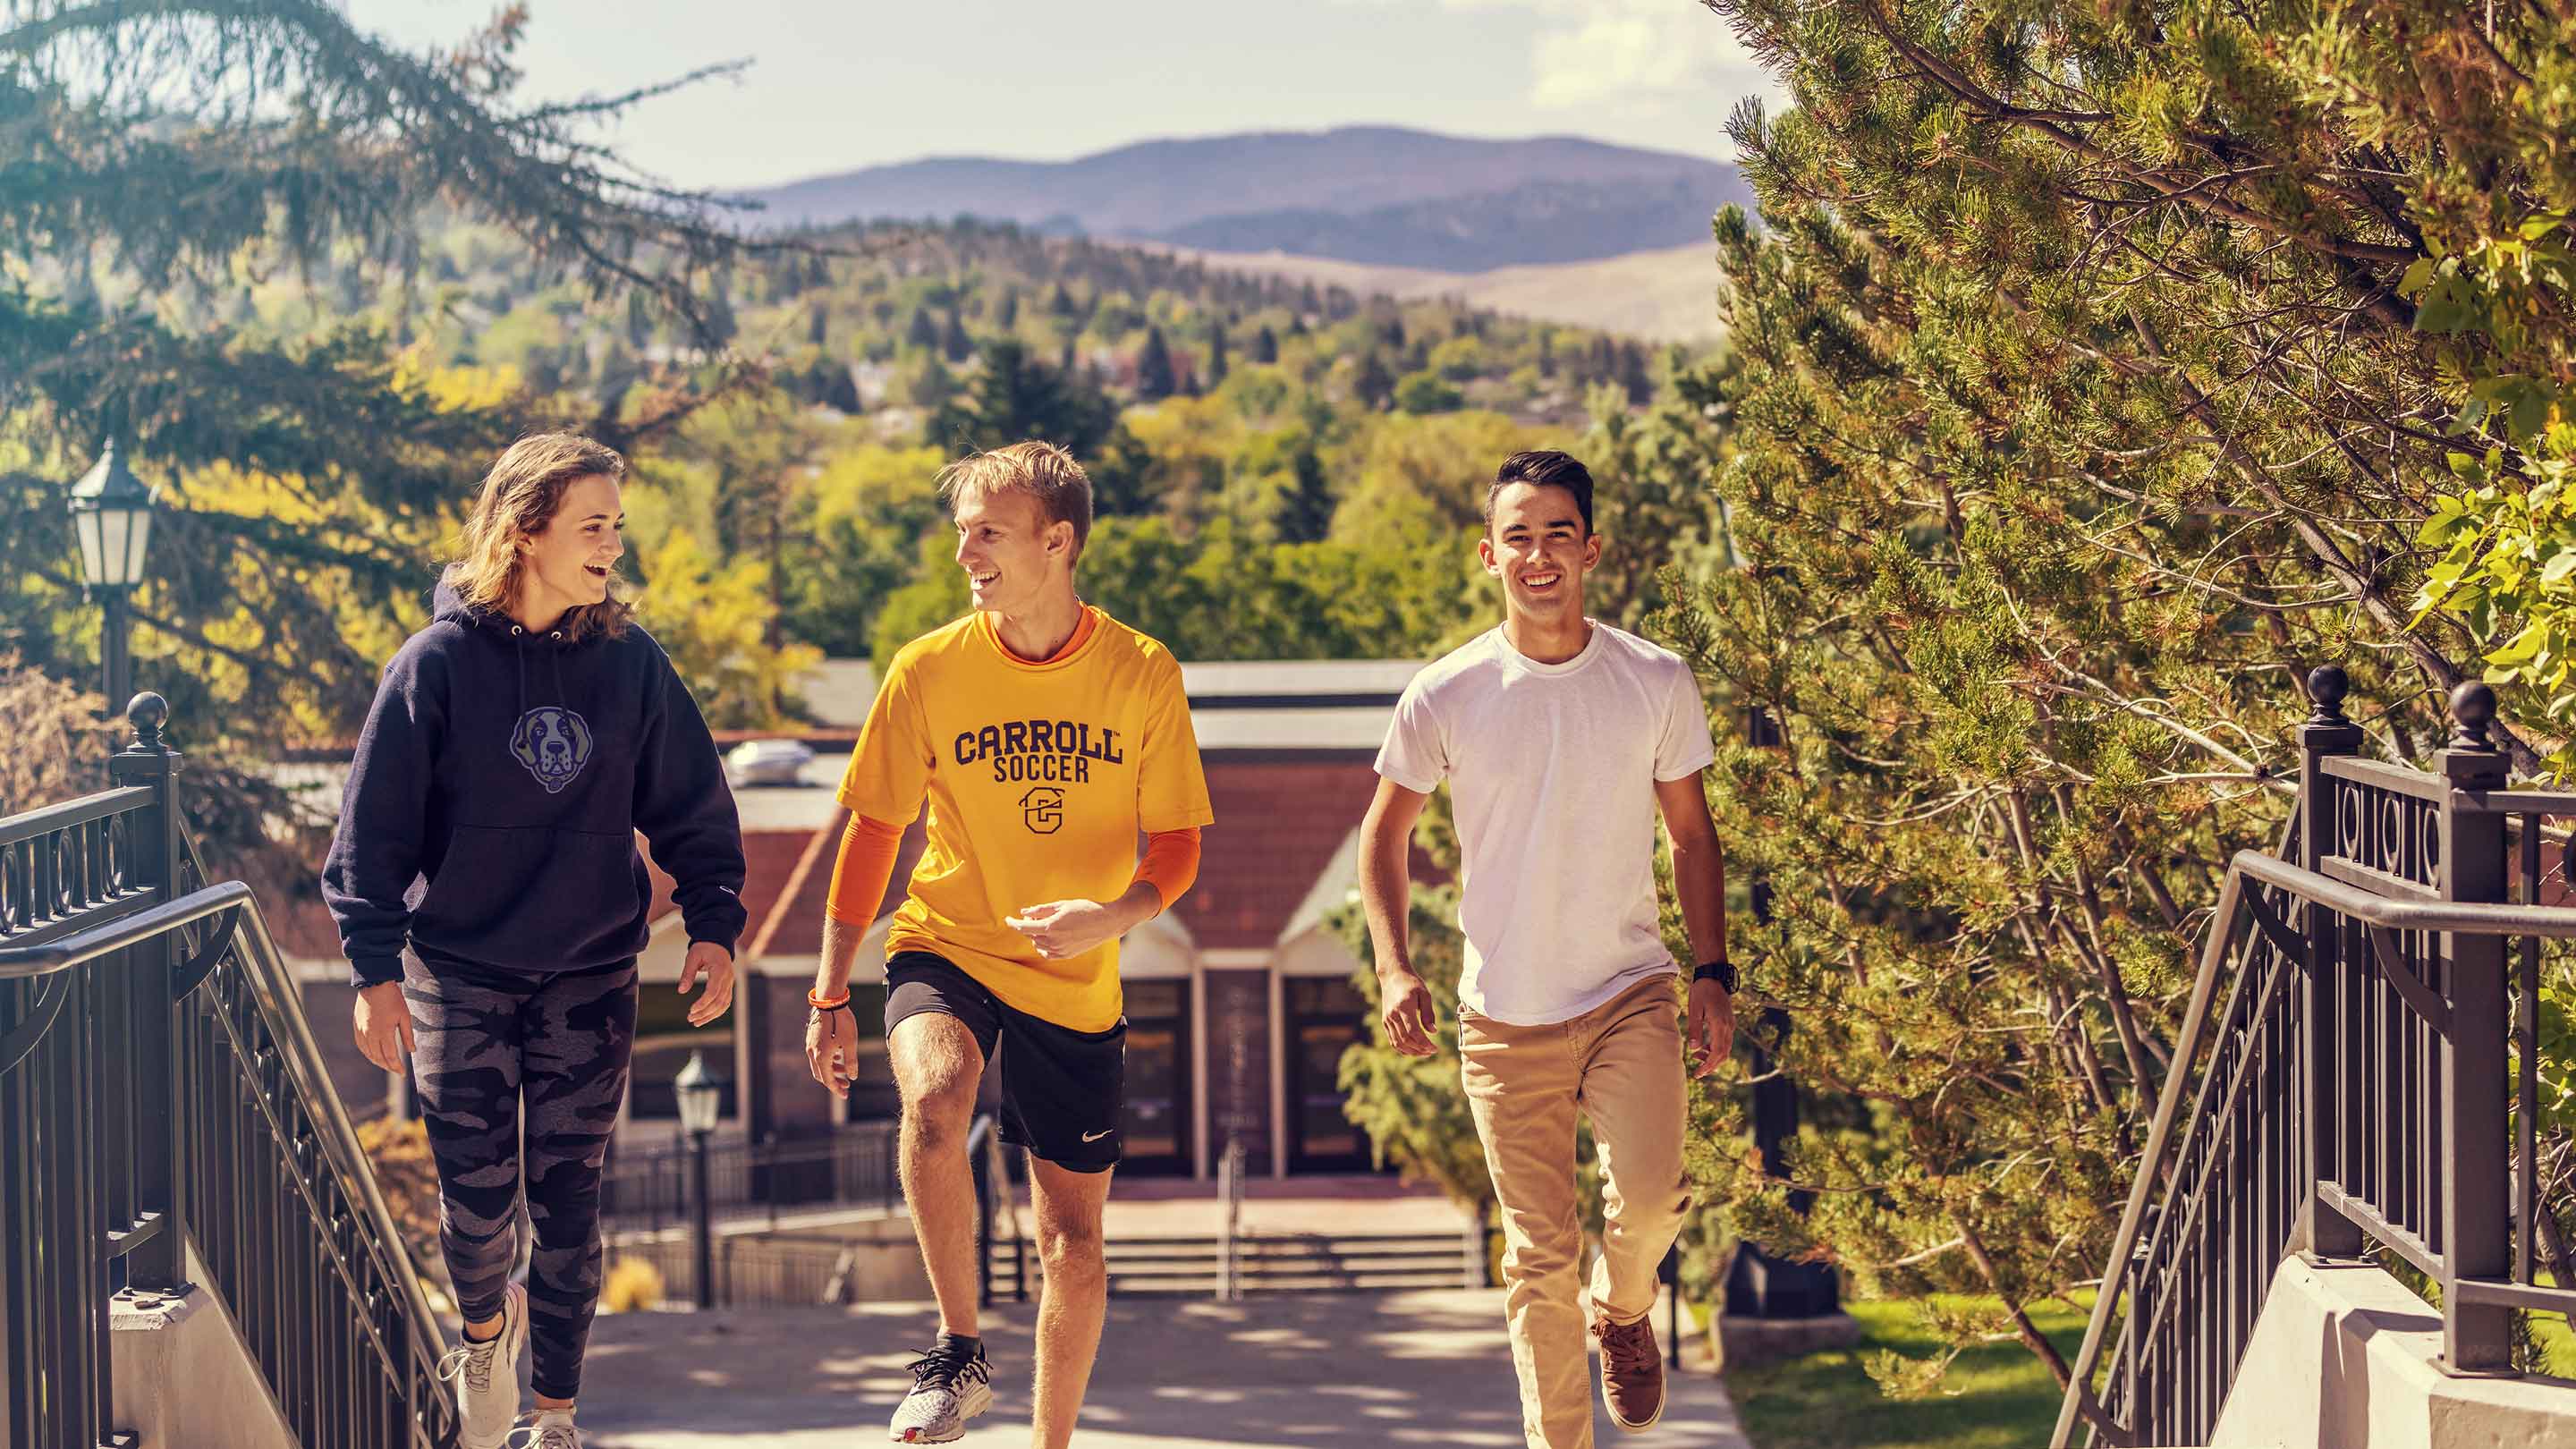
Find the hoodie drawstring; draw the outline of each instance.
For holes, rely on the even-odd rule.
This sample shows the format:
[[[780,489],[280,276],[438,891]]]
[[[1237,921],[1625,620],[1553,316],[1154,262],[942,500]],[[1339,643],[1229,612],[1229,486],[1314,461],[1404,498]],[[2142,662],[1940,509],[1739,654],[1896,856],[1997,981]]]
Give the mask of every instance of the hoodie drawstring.
[[[524,719],[528,712],[527,689],[525,674],[525,649],[528,643],[528,633],[524,626],[514,623],[509,626],[514,648],[514,662],[517,685],[517,718]],[[551,661],[557,703],[561,705],[569,701],[561,666],[563,632],[557,629],[547,636],[555,647],[548,650]]]

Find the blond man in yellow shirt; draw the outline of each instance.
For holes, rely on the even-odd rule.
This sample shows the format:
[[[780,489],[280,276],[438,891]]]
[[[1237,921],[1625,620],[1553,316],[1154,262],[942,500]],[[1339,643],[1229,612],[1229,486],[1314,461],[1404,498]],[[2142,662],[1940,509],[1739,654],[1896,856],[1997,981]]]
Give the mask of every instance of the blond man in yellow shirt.
[[[816,1080],[846,1096],[859,1040],[846,986],[858,944],[889,881],[902,831],[928,803],[927,843],[887,936],[885,1036],[904,1111],[898,1148],[906,1197],[941,1315],[940,1335],[913,1366],[916,1383],[890,1425],[894,1443],[948,1442],[993,1401],[977,1316],[971,1168],[963,1148],[982,1075],[999,1050],[1001,1139],[1027,1147],[1045,1285],[1038,1321],[1032,1443],[1047,1449],[1068,1445],[1100,1338],[1107,1288],[1100,1221],[1120,1143],[1125,1025],[1117,965],[1119,937],[1169,907],[1196,876],[1199,829],[1213,820],[1178,664],[1166,648],[1079,600],[1073,574],[1091,525],[1091,486],[1074,458],[1036,441],[964,458],[942,476],[975,611],[899,650],[880,688],[837,797],[852,813],[837,861],[807,1040]]]

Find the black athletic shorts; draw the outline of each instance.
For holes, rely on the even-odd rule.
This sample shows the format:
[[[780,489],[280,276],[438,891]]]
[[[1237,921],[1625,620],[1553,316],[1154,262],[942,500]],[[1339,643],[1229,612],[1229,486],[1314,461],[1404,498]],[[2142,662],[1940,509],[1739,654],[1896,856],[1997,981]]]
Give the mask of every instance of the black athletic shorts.
[[[990,1070],[999,1046],[1001,1140],[1027,1148],[1035,1157],[1073,1171],[1107,1172],[1120,1159],[1125,1019],[1103,1033],[1079,1032],[1012,1009],[962,969],[935,953],[903,950],[886,963],[885,1027],[890,1043],[897,1023],[918,1013],[944,1013],[964,1023],[973,1034]]]

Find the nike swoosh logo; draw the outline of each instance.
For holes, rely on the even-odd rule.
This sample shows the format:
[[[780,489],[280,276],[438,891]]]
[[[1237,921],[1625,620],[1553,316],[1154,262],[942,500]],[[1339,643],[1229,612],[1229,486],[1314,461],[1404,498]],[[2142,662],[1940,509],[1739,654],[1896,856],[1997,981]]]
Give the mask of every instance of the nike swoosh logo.
[[[1082,1135],[1081,1141],[1087,1144],[1109,1136],[1116,1129],[1109,1129],[1094,1133],[1086,1133]]]

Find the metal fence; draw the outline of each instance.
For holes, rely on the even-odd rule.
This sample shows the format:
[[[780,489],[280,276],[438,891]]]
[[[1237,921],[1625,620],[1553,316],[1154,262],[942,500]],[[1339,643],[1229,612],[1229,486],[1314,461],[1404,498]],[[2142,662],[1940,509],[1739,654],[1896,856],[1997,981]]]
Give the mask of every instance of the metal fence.
[[[720,1234],[710,1247],[711,1301],[718,1306],[845,1304],[855,1301],[848,1286],[855,1273],[854,1256],[868,1246],[826,1233],[762,1232]],[[613,1248],[616,1258],[646,1261],[657,1271],[668,1302],[683,1303],[697,1298],[695,1245],[685,1233],[664,1233],[653,1236],[621,1238]]]
[[[711,1214],[720,1224],[759,1220],[774,1228],[796,1214],[844,1209],[892,1211],[902,1206],[895,1122],[873,1122],[847,1125],[819,1138],[712,1143],[707,1147]],[[693,1147],[677,1145],[647,1151],[619,1153],[603,1177],[602,1224],[610,1231],[654,1231],[691,1220],[690,1177]]]
[[[2495,703],[2486,685],[2464,685],[2452,698],[2455,732],[2432,773],[2356,758],[2364,734],[2344,717],[2342,670],[2312,674],[2297,817],[2284,858],[2243,851],[2232,863],[2210,926],[2178,1043],[2051,1444],[2064,1449],[2081,1423],[2093,1445],[2205,1443],[2217,1425],[2276,1267],[2290,1251],[2355,1258],[2376,1244],[2439,1284],[2447,1370],[2510,1373],[2513,1309],[2576,1310],[2576,1290],[2540,1286],[2536,1255],[2536,1012],[2542,940],[2576,937],[2576,909],[2542,903],[2552,884],[2542,865],[2548,818],[2576,814],[2576,794],[2510,790],[2505,758],[2487,738]]]
[[[129,711],[136,740],[111,762],[112,790],[0,821],[0,1374],[0,1449],[90,1449],[134,1441],[112,1421],[113,1382],[107,1328],[110,1293],[171,1297],[191,1293],[189,1248],[235,1315],[280,1413],[304,1443],[366,1449],[441,1449],[455,1441],[452,1408],[434,1374],[441,1341],[396,1230],[310,1036],[296,987],[246,885],[208,883],[179,822],[179,756],[161,743],[166,704],[143,694]]]
[[[711,1192],[710,1237],[704,1257],[710,1292],[701,1300],[718,1307],[851,1303],[862,1254],[887,1248],[881,1239],[858,1240],[823,1227],[779,1228],[775,1202],[758,1199],[756,1166],[770,1161],[757,1147],[738,1154],[744,1169],[732,1178],[737,1190],[753,1198],[727,1204],[722,1186]],[[996,1136],[994,1119],[988,1113],[974,1119],[967,1144],[977,1206],[975,1237],[980,1302],[989,1307],[999,1295],[1026,1301],[1029,1278],[1026,1245],[1019,1224],[1008,1154]],[[655,1270],[668,1301],[699,1300],[695,1204],[674,1195],[658,1221],[610,1234],[613,1255],[648,1262]],[[844,1164],[875,1162],[881,1150],[885,1169],[883,1205],[889,1212],[903,1203],[893,1166],[893,1124],[870,1124],[813,1147],[840,1147],[789,1159]],[[637,1178],[662,1184],[674,1180],[673,1163],[635,1168]],[[685,1168],[686,1152],[665,1153]],[[840,1206],[861,1205],[853,1197]],[[912,1255],[908,1239],[900,1251]]]

